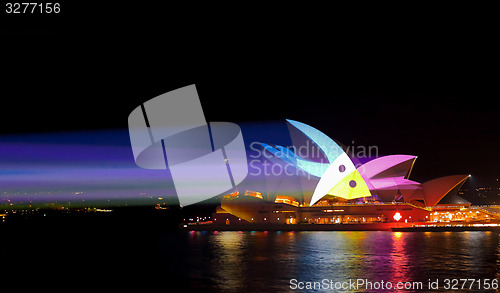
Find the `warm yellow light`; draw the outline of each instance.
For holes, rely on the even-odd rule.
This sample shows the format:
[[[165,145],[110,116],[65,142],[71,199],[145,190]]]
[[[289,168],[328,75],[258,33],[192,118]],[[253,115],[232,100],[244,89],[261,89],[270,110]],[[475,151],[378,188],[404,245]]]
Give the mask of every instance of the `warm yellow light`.
[[[336,196],[347,199],[352,199],[364,197],[370,197],[371,194],[363,178],[360,174],[359,171],[355,170],[341,180],[332,188],[329,190],[328,194]]]

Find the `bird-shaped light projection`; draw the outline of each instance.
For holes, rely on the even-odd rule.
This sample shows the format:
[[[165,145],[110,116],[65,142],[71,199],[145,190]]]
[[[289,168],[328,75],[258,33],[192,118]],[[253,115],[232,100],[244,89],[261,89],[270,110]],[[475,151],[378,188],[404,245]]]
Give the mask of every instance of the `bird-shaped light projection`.
[[[304,134],[323,151],[327,158],[329,163],[321,163],[307,160],[299,156],[287,148],[277,145],[274,147],[264,143],[260,143],[264,148],[285,162],[293,165],[307,173],[316,177],[321,177],[315,188],[310,203],[311,206],[327,194],[337,196],[346,199],[352,199],[372,196],[365,181],[358,171],[349,157],[340,146],[329,137],[320,131],[306,124],[296,121],[287,119],[288,122]]]

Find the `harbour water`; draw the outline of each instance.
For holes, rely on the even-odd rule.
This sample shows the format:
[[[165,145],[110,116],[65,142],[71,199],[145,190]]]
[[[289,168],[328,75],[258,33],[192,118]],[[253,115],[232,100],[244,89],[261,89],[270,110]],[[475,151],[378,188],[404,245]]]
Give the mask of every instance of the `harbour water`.
[[[380,284],[390,282],[394,287],[399,281],[407,287],[400,290],[384,290],[388,292],[400,291],[404,292],[453,291],[454,279],[476,279],[481,283],[490,282],[499,277],[499,234],[490,232],[426,232],[418,233],[386,232],[328,232],[220,232],[212,234],[204,232],[189,232],[186,239],[191,254],[185,258],[191,280],[191,286],[216,288],[221,291],[279,292],[296,291],[301,288],[307,289],[308,285],[317,290],[344,289],[349,292],[370,291],[384,291]],[[470,281],[464,285],[459,280],[455,292],[478,291],[478,281]],[[361,286],[354,288],[344,282],[357,282],[372,283],[371,287]],[[437,280],[439,287],[435,288]]]
[[[184,292],[195,290],[206,292],[295,292],[314,291],[371,292],[468,292],[494,292],[500,272],[500,238],[498,233],[486,231],[468,232],[394,232],[384,231],[362,232],[334,231],[216,231],[212,232],[196,231],[181,231],[121,223],[109,223],[104,225],[100,224],[52,227],[29,227],[3,228],[0,249],[2,256],[2,275],[4,280],[38,288],[45,286],[64,289],[91,286],[106,287],[113,289],[138,285],[146,292],[159,289],[163,292]],[[354,287],[350,283],[362,280],[366,285]],[[392,289],[380,286],[391,282]],[[395,289],[398,283],[404,284],[405,288]],[[458,279],[470,279],[465,285]],[[369,282],[372,287],[366,287]]]

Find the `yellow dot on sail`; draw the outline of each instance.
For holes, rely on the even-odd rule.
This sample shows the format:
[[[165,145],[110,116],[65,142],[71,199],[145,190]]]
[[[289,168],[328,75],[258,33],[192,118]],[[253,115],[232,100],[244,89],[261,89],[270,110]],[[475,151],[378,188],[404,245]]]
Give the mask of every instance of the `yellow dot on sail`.
[[[371,196],[371,194],[366,183],[358,171],[354,169],[354,171],[347,175],[332,188],[327,194],[347,199],[352,199]]]

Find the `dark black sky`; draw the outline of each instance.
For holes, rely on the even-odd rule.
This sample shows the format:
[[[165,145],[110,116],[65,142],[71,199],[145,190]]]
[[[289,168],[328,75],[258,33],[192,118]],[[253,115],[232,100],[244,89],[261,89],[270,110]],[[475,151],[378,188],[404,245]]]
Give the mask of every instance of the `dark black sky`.
[[[417,23],[405,29],[389,23],[375,29],[370,22],[339,27],[328,19],[307,21],[288,16],[284,21],[263,21],[255,17],[207,18],[170,18],[151,26],[139,24],[144,18],[131,18],[127,24],[117,23],[113,17],[94,23],[90,14],[84,17],[80,10],[75,21],[69,14],[47,26],[26,25],[5,29],[2,35],[1,95],[2,99],[1,133],[22,133],[115,128],[126,128],[128,115],[137,105],[160,94],[193,83],[197,85],[207,121],[253,121],[295,119],[314,126],[344,144],[376,145],[381,155],[402,153],[419,156],[413,172],[414,180],[423,181],[439,176],[470,173],[486,182],[500,176],[498,151],[500,147],[498,111],[498,60],[493,40],[481,22],[473,28],[457,19],[440,27],[424,27]]]

